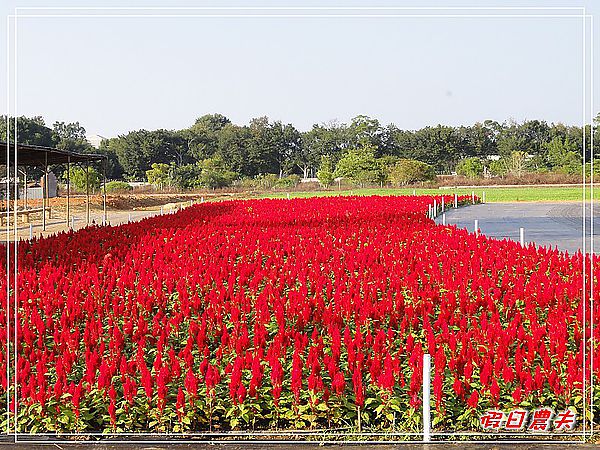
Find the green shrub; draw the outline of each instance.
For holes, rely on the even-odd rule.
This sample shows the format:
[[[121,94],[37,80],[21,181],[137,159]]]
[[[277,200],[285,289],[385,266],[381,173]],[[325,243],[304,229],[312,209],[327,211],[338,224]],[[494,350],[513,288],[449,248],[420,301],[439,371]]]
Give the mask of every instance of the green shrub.
[[[276,187],[285,188],[293,188],[297,186],[300,181],[301,177],[300,176],[295,174],[292,174],[285,177],[278,179],[276,183]]]
[[[335,178],[334,175],[334,169],[331,157],[329,156],[321,156],[321,163],[319,169],[317,173],[317,177],[322,187],[327,188],[333,183]]]
[[[475,178],[480,177],[483,173],[484,167],[480,159],[476,157],[472,157],[461,160],[456,168],[456,174],[464,176],[471,178]]]
[[[430,181],[435,180],[435,172],[432,166],[420,161],[408,159],[401,159],[389,169],[389,178],[392,183],[396,185],[407,185],[412,183]]]
[[[130,191],[133,189],[132,186],[125,182],[121,181],[111,181],[107,183],[106,184],[106,192],[109,193],[119,192]]]

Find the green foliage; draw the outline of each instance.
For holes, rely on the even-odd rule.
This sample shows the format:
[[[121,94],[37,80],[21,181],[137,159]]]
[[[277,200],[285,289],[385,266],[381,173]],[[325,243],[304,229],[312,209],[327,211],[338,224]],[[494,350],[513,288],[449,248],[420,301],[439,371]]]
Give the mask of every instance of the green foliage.
[[[107,193],[131,191],[133,189],[131,185],[125,182],[121,181],[111,181],[106,183],[106,191]]]
[[[59,141],[53,130],[46,126],[44,120],[41,116],[37,116],[30,118],[23,116],[16,118],[16,128],[19,143],[52,147]],[[15,136],[15,117],[7,118],[6,114],[0,117],[0,141],[6,142],[10,140],[14,144]],[[7,122],[11,131],[7,130]]]
[[[202,187],[200,178],[202,171],[202,167],[198,164],[189,164],[177,167],[174,163],[169,168],[169,183],[179,188],[186,189],[190,189]]]
[[[200,176],[198,181],[200,186],[213,189],[229,186],[238,176],[238,174],[232,171],[228,170],[225,164],[221,158],[217,157],[214,158],[206,159],[199,163],[199,168],[201,169]]]
[[[99,190],[101,183],[101,178],[99,173],[94,167],[89,167],[86,177],[86,169],[78,166],[71,166],[70,171],[70,182],[72,187],[79,191],[86,191],[86,179],[91,194]],[[66,169],[63,175],[65,182],[66,180],[67,174]]]
[[[559,137],[555,137],[545,145],[547,152],[547,159],[551,167],[556,171],[570,174],[574,174],[580,172],[582,163],[580,158],[568,137],[564,140]]]
[[[300,176],[295,174],[292,174],[287,176],[279,178],[276,184],[277,187],[284,188],[284,189],[291,188],[295,188],[300,182],[301,177]]]
[[[464,159],[457,165],[456,170],[457,174],[471,178],[475,178],[480,177],[483,173],[484,167],[480,159],[476,157],[472,157]]]
[[[146,171],[146,176],[149,183],[160,188],[162,188],[170,184],[171,179],[170,172],[170,167],[168,164],[160,163],[153,163],[151,169]]]
[[[530,159],[527,154],[521,151],[513,151],[508,155],[501,157],[498,161],[493,161],[490,165],[490,172],[495,175],[503,175],[510,174],[519,177],[523,175],[526,172],[531,170],[531,166],[529,160]]]
[[[501,176],[503,176],[507,174],[507,168],[504,161],[502,159],[498,159],[498,160],[491,161],[489,165],[489,170],[492,175]]]
[[[322,187],[327,188],[332,184],[335,178],[334,176],[334,172],[332,160],[330,156],[322,156],[320,165],[319,169],[317,173],[317,177]]]
[[[266,189],[271,189],[276,187],[279,179],[278,175],[271,173],[265,174],[257,175],[254,179],[254,186],[259,188]]]
[[[116,155],[125,175],[132,179],[142,179],[155,163],[168,164],[174,163],[179,166],[189,162],[190,158],[187,152],[187,147],[180,133],[166,130],[158,130],[152,131],[140,130],[131,132],[113,139],[107,144]]]
[[[379,182],[384,178],[384,174],[375,156],[375,149],[370,146],[366,146],[356,149],[350,150],[339,160],[334,173],[335,177],[341,177],[346,178],[355,183],[362,186],[368,183],[375,183]]]
[[[417,182],[422,182],[435,180],[435,172],[432,166],[419,161],[407,159],[402,159],[389,168],[389,178],[392,183],[398,185],[405,185]]]
[[[486,160],[489,156],[501,155],[502,161],[490,164],[492,173],[522,174],[528,171],[552,171],[575,174],[580,169],[584,151],[588,162],[591,154],[600,154],[600,128],[595,129],[594,149],[591,148],[591,126],[577,127],[531,120],[520,123],[509,121],[501,123],[489,120],[469,126],[454,127],[438,125],[417,130],[402,130],[392,124],[383,127],[377,119],[363,115],[356,116],[348,124],[333,122],[313,125],[312,129],[301,133],[293,125],[263,117],[256,118],[246,125],[235,125],[222,114],[208,114],[198,118],[190,127],[179,130],[137,130],[103,141],[99,149],[93,149],[85,140],[85,129],[77,122],[72,123],[56,122],[52,128],[47,127],[41,117],[19,117],[16,126],[20,142],[59,148],[79,152],[97,152],[108,156],[107,177],[111,179],[142,180],[155,163],[170,166],[172,183],[177,186],[196,187],[201,170],[197,166],[207,159],[220,158],[226,170],[250,179],[259,174],[274,173],[282,180],[286,175],[298,173],[305,178],[315,176],[323,156],[331,157],[332,171],[343,155],[346,159],[340,169],[348,162],[347,155],[362,148],[370,148],[380,167],[379,171],[363,168],[352,176],[358,184],[384,182],[392,163],[384,158],[398,158],[416,160],[429,164],[438,172],[449,173],[459,165],[459,172],[463,172],[462,161]],[[14,119],[10,120],[10,134],[5,115],[0,122],[0,140],[14,140]],[[464,167],[467,176],[478,176],[479,167]],[[63,169],[60,165],[51,169],[60,176]],[[41,174],[30,168],[32,178]]]

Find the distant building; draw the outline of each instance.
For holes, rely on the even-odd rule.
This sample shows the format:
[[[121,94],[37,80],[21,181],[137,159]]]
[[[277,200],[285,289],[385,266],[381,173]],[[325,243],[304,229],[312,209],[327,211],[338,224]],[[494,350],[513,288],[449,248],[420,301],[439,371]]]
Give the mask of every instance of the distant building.
[[[102,141],[103,140],[109,138],[99,135],[86,135],[86,138],[89,144],[95,148],[99,148]]]
[[[50,171],[47,178],[48,179],[47,196],[49,198],[53,198],[58,196],[58,181],[56,175]],[[43,192],[45,177],[42,176],[39,182],[40,186],[40,193]],[[34,198],[36,197],[31,197]]]

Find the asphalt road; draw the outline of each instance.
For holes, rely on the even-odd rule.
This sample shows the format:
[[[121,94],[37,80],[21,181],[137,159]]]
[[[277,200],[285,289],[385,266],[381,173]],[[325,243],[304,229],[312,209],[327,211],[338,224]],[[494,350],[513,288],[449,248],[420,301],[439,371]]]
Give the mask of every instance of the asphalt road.
[[[583,204],[579,202],[547,202],[521,203],[491,203],[474,205],[446,211],[446,224],[464,228],[473,233],[476,219],[481,233],[493,238],[519,240],[519,229],[523,226],[525,242],[533,242],[537,245],[554,247],[572,254],[583,248]],[[600,252],[600,204],[594,204],[594,249],[596,253]],[[590,203],[586,205],[585,243],[586,251],[590,251],[591,238],[590,229]],[[441,213],[436,219],[437,224],[443,222]]]

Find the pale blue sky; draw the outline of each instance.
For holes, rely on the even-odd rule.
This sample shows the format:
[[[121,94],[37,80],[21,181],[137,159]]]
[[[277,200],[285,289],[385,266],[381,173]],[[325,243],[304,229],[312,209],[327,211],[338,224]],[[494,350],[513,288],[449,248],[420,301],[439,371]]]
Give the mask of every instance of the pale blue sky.
[[[192,124],[197,116],[218,111],[240,125],[262,114],[307,130],[312,124],[332,120],[344,121],[363,113],[408,130],[436,124],[462,125],[485,120],[536,119],[573,124],[582,123],[582,20],[578,18],[133,18],[45,18],[20,18],[18,25],[18,115],[43,115],[49,125],[55,121],[79,121],[89,133],[111,137],[134,129],[183,128]],[[565,6],[586,6],[588,14],[600,12],[599,2],[462,2],[441,1],[426,3],[431,6]],[[8,1],[1,10],[8,15],[14,6],[109,6],[123,2],[91,1]],[[0,108],[6,114],[6,45],[2,46]],[[133,6],[216,5],[209,2],[185,2],[147,1],[127,3]],[[244,5],[308,6],[308,2],[237,2]],[[376,5],[413,6],[418,3],[386,1]],[[354,1],[318,4],[353,6],[368,4]],[[5,45],[6,18],[0,31]],[[596,105],[600,105],[600,88],[596,88]],[[597,79],[599,57],[595,56]]]

